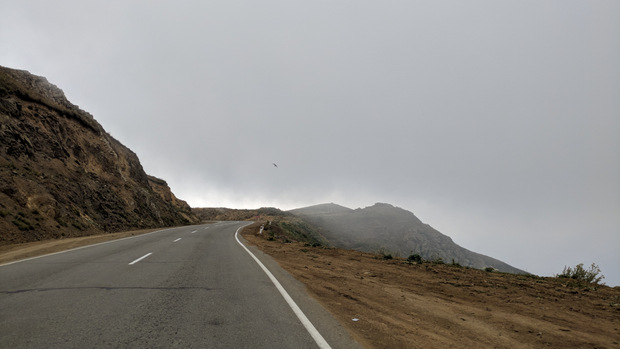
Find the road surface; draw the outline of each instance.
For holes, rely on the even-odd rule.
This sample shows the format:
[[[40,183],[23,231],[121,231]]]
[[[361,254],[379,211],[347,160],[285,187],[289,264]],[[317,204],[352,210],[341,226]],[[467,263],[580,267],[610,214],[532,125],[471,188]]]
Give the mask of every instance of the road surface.
[[[235,238],[235,231],[248,222],[222,222],[213,224],[166,229],[152,233],[0,266],[0,348],[287,348],[318,348],[320,344],[310,333],[263,270]],[[260,251],[249,248],[276,277],[326,343],[333,348],[353,348],[357,346],[333,318],[319,305],[307,296],[302,286]]]

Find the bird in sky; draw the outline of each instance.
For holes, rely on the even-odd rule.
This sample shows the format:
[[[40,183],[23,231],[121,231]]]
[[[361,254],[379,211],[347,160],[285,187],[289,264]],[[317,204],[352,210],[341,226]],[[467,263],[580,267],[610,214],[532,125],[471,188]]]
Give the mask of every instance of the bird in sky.
[[[272,163],[272,165],[277,168],[278,168],[277,164],[276,163]]]

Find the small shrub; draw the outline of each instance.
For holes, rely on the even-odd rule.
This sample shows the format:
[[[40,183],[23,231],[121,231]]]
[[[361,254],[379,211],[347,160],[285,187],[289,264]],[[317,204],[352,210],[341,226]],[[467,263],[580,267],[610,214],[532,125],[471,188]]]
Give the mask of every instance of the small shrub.
[[[267,239],[269,241],[275,241],[276,239],[276,237],[275,232],[271,231],[270,230],[269,235]]]
[[[588,283],[599,284],[605,277],[601,273],[599,266],[593,263],[588,270],[584,269],[582,262],[573,268],[566,266],[561,274],[556,275],[557,278],[569,278],[574,280]]]
[[[12,222],[13,224],[17,226],[20,231],[22,231],[33,230],[34,228],[27,220],[22,217],[18,216]]]
[[[61,217],[57,217],[54,219],[58,222],[59,226],[66,227],[68,227],[68,223]]]
[[[493,267],[492,267],[488,266],[490,267],[486,267],[483,269],[487,272],[494,272],[497,270]]]
[[[378,251],[378,254],[380,254],[384,260],[393,259],[393,257],[390,251],[388,251],[385,247],[381,247]]]
[[[13,170],[17,169],[15,165],[11,162],[9,162],[9,163],[1,165],[0,167],[9,169]]]
[[[410,254],[412,255],[408,256],[407,261],[411,263],[415,262],[416,263],[422,263],[422,259],[420,255],[418,254]]]

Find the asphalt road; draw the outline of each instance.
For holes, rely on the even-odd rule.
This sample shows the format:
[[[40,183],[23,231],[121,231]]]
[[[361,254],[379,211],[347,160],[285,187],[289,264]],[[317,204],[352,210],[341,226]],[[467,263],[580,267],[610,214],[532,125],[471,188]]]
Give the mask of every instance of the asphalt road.
[[[235,231],[248,222],[224,222],[213,224],[175,228],[0,266],[0,348],[319,348],[318,344],[259,265],[235,239]],[[358,346],[331,316],[305,293],[303,287],[268,257],[256,249],[249,248],[275,276],[328,345],[334,348],[353,348]]]

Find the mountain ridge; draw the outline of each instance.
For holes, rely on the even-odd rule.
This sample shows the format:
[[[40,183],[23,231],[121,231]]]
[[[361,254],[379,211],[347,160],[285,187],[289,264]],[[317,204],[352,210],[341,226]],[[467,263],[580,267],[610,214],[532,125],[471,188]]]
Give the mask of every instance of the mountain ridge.
[[[343,206],[332,204],[323,204],[300,208],[288,211],[312,224],[318,228],[318,232],[337,247],[368,252],[376,252],[383,251],[387,254],[393,253],[405,257],[414,254],[420,255],[423,259],[457,263],[462,265],[480,269],[491,267],[500,271],[514,273],[527,273],[495,258],[471,251],[458,245],[448,236],[441,233],[422,221],[411,212],[387,203],[377,203],[366,208],[348,209]]]
[[[333,203],[326,203],[324,204],[319,204],[301,208],[289,210],[288,212],[295,214],[296,211],[302,210],[306,212],[313,212],[313,214],[326,214],[342,212],[349,212],[353,210],[344,206]]]

